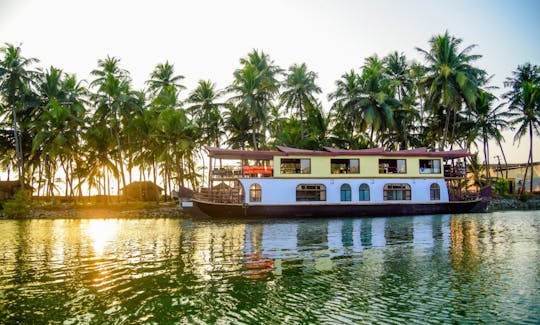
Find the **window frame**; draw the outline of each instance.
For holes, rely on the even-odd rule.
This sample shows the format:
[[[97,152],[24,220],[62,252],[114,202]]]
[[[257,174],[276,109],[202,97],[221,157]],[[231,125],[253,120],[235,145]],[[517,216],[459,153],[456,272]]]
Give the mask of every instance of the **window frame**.
[[[363,183],[359,185],[359,201],[366,202],[370,201],[370,187],[367,183]],[[364,187],[364,188],[361,187],[365,186]]]
[[[419,159],[419,173],[422,174],[441,174],[442,170],[442,163],[441,159]],[[438,163],[438,167],[436,166]]]
[[[437,183],[432,183],[430,186],[430,200],[433,201],[437,201],[441,199],[441,188],[439,184]]]
[[[262,202],[262,189],[261,185],[257,183],[254,183],[250,185],[249,192],[249,201],[252,202]]]
[[[285,175],[298,174],[311,174],[311,158],[280,158],[280,173]],[[304,166],[307,165],[307,167]]]
[[[340,186],[340,201],[343,202],[351,202],[352,200],[352,189],[350,185],[346,183]]]
[[[301,183],[296,186],[296,202],[322,202],[327,201],[327,190],[325,184],[316,183],[318,184]],[[299,198],[299,193],[301,195]]]
[[[378,160],[379,174],[407,174],[407,159],[395,159],[381,158]],[[402,165],[400,169],[400,162],[402,162],[403,166]]]
[[[412,200],[412,193],[410,184],[406,183],[386,183],[383,188],[383,201],[408,201]]]
[[[330,161],[330,173],[333,174],[359,174],[360,172],[360,159],[356,158],[331,158]],[[352,162],[356,160],[356,167],[352,167]],[[353,171],[353,168],[356,168],[356,171]]]

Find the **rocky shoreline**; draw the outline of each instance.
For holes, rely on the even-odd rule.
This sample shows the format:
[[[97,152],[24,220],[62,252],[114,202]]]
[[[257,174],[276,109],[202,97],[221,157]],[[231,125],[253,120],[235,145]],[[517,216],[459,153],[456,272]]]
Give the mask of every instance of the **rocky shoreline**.
[[[522,201],[515,199],[494,199],[489,203],[488,208],[488,212],[498,211],[513,210],[540,210],[540,199],[530,199],[526,201]]]

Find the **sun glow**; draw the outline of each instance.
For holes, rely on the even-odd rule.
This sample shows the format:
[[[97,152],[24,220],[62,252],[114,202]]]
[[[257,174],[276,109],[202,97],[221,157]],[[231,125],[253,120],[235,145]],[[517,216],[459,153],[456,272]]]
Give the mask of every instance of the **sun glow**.
[[[92,242],[92,246],[94,251],[96,255],[103,255],[105,249],[108,243],[116,237],[118,230],[118,220],[114,219],[93,219],[88,221],[88,223],[84,225],[87,233]]]

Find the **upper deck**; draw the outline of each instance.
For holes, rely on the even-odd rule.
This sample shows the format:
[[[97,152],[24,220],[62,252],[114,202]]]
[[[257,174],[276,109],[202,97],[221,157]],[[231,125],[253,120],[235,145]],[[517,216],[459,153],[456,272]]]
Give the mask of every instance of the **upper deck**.
[[[447,164],[446,161],[471,156],[466,150],[458,150],[438,152],[432,152],[424,148],[391,152],[379,148],[359,150],[346,150],[330,148],[325,148],[325,151],[316,151],[282,147],[278,146],[278,151],[254,151],[223,149],[211,147],[206,148],[211,159],[210,177],[215,180],[224,179],[233,179],[243,177],[303,178],[457,178],[465,176],[465,169],[463,164]]]

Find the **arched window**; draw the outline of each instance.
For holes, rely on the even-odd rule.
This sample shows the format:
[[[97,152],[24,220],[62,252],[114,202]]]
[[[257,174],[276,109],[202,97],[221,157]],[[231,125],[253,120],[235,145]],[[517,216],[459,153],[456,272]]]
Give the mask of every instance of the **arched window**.
[[[359,200],[362,201],[370,201],[370,189],[368,184],[364,183],[360,185],[359,190]]]
[[[430,187],[430,200],[440,200],[440,188],[439,184],[435,183],[432,183]]]
[[[392,184],[385,184],[384,187],[383,192],[384,200],[411,200],[411,188],[409,184],[403,183],[394,183]]]
[[[262,190],[260,185],[256,183],[255,183],[250,186],[250,202],[261,202],[262,198]]]
[[[341,197],[341,201],[351,201],[351,186],[348,184],[343,184],[341,187],[340,191]]]
[[[326,186],[322,184],[299,184],[296,189],[296,201],[326,201]]]

